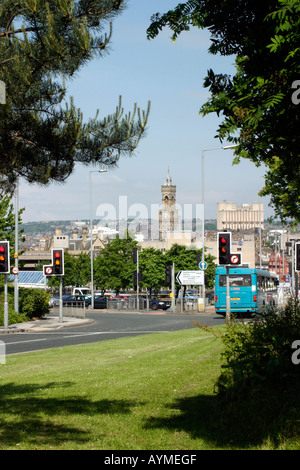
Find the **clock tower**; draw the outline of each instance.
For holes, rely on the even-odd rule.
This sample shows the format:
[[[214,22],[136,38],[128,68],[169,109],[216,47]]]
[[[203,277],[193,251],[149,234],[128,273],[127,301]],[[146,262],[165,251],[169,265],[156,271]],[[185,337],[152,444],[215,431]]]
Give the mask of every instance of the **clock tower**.
[[[178,211],[175,206],[176,200],[176,186],[172,184],[172,180],[168,168],[167,178],[166,176],[165,184],[161,186],[162,200],[162,206],[159,212],[159,239],[162,240],[166,238],[166,232],[174,232],[176,226],[177,229],[178,217]]]

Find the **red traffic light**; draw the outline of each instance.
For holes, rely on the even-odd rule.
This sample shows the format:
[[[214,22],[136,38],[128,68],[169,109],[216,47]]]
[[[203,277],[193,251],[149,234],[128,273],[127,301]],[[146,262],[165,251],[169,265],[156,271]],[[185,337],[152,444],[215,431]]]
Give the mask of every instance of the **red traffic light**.
[[[56,266],[59,266],[61,262],[60,260],[61,256],[61,253],[57,251],[57,252],[54,253],[55,263]]]
[[[0,273],[2,273],[6,274],[10,272],[10,257],[9,242],[7,241],[1,241],[0,244]]]
[[[230,264],[230,260],[231,240],[231,233],[229,232],[223,232],[218,234],[218,244],[219,264],[222,265],[228,265]]]
[[[53,275],[64,275],[64,256],[63,249],[54,249],[52,252],[52,259],[53,271]]]

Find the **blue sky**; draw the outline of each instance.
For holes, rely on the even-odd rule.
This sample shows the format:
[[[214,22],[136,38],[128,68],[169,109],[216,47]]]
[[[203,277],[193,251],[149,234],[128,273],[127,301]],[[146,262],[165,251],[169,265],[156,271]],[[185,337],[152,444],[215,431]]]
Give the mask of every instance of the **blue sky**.
[[[127,10],[114,21],[110,53],[88,64],[68,86],[69,92],[74,98],[75,105],[81,109],[86,120],[94,116],[98,108],[102,117],[113,112],[118,103],[119,95],[122,95],[124,111],[130,111],[135,101],[141,109],[146,108],[148,100],[152,101],[147,136],[141,141],[134,157],[121,159],[118,168],[104,174],[92,174],[93,216],[100,204],[110,204],[118,209],[120,196],[126,196],[128,205],[141,204],[150,210],[151,205],[161,203],[161,188],[169,168],[173,182],[177,187],[177,203],[181,205],[188,204],[199,204],[201,200],[201,150],[221,147],[219,141],[214,138],[218,124],[217,116],[200,117],[199,110],[208,97],[207,90],[203,88],[203,80],[209,67],[218,72],[233,73],[233,57],[225,58],[208,54],[209,32],[196,29],[181,35],[174,44],[170,39],[170,33],[167,29],[151,42],[146,39],[146,31],[153,13],[167,11],[178,4],[180,0],[129,0]],[[225,201],[240,204],[260,201],[264,203],[265,218],[274,213],[268,205],[269,199],[258,197],[258,192],[264,184],[262,168],[256,168],[251,162],[243,161],[238,165],[232,166],[233,150],[219,150],[205,152],[205,218],[216,218],[217,203]],[[20,181],[20,207],[25,207],[23,221],[78,219],[89,218],[89,172],[98,168],[79,166],[64,185],[52,184],[45,188]]]

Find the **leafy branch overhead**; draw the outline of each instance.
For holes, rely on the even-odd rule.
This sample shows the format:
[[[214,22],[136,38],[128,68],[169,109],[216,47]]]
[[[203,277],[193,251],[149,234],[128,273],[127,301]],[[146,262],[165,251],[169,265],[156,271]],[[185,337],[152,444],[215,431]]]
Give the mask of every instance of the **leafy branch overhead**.
[[[62,182],[71,174],[76,163],[115,165],[122,154],[132,155],[145,131],[150,109],[150,102],[142,112],[135,103],[132,112],[124,113],[120,96],[115,112],[101,119],[98,110],[94,118],[85,123],[80,109],[76,108],[72,98],[67,100],[66,82],[74,77],[77,71],[94,58],[103,56],[111,40],[113,19],[124,10],[124,0],[47,0],[2,0],[0,8],[0,78],[6,87],[6,104],[0,105],[0,172],[2,189],[11,191],[18,176],[22,176],[30,182],[46,184],[52,181]]]
[[[190,0],[163,14],[155,14],[147,31],[148,39],[154,39],[164,27],[169,26],[175,40],[182,31],[187,31],[192,27],[206,28],[211,34],[210,53],[225,56],[234,56],[236,72],[233,77],[209,70],[203,84],[210,90],[210,99],[200,107],[202,117],[215,112],[222,120],[216,132],[217,138],[238,144],[236,163],[240,157],[251,159],[256,166],[265,165],[265,183],[260,194],[269,196],[277,215],[282,219],[291,219],[300,220],[300,161],[299,157],[300,139],[299,129],[300,123],[299,111],[292,97],[293,93],[299,92],[293,90],[293,83],[300,78],[300,0],[266,0],[262,2],[258,0],[245,1],[233,0],[222,2],[215,0]]]

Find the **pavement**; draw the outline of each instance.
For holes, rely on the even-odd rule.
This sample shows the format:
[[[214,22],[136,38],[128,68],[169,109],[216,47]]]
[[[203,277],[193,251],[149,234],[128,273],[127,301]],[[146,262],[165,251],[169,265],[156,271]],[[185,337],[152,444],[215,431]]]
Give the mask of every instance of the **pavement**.
[[[34,319],[27,322],[21,323],[11,324],[6,330],[4,327],[0,327],[0,335],[3,334],[17,333],[46,331],[53,330],[58,330],[63,328],[67,328],[81,326],[89,324],[94,322],[94,320],[86,318],[82,319],[82,318],[69,317],[65,316],[62,322],[60,321],[59,316],[52,315],[48,315],[43,318],[39,319]]]

